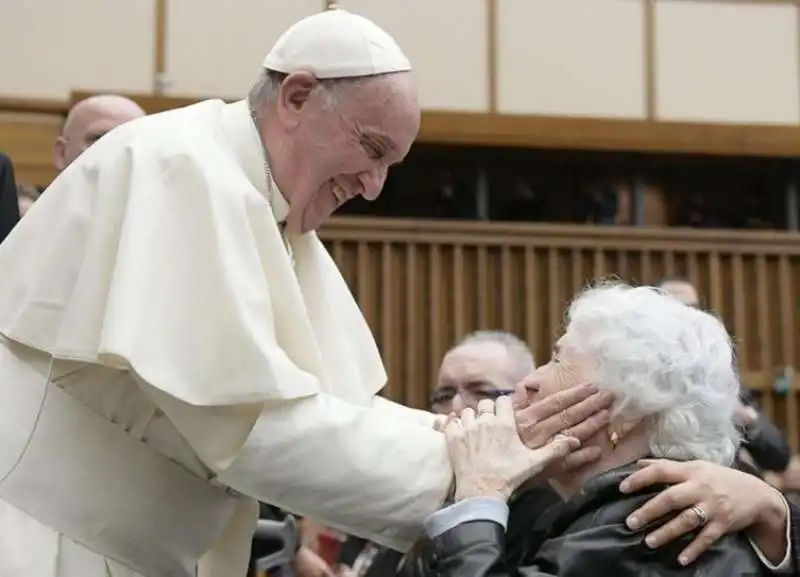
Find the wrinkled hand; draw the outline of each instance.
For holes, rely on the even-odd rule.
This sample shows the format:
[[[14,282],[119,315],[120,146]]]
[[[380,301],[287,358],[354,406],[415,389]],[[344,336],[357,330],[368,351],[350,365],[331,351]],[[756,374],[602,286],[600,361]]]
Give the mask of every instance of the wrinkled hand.
[[[677,517],[649,534],[645,540],[649,547],[657,548],[702,527],[702,520],[691,508],[698,505],[706,514],[709,520],[695,538],[679,555],[679,562],[684,565],[691,563],[725,534],[754,527],[758,524],[764,512],[784,507],[780,494],[760,479],[741,471],[702,461],[678,462],[663,460],[644,460],[639,462],[640,468],[621,483],[620,490],[625,493],[632,493],[655,484],[666,484],[673,485],[651,499],[628,517],[627,524],[630,529],[639,530],[671,513],[682,511]],[[773,541],[783,541],[779,530]]]
[[[471,408],[464,409],[460,419],[451,414],[444,431],[456,481],[455,501],[473,497],[493,497],[507,500],[516,488],[525,481],[541,472],[549,463],[565,456],[580,445],[576,439],[560,436],[539,449],[530,449],[524,445],[518,434],[512,399],[508,397],[500,397],[496,401],[482,400],[478,405],[477,415]]]
[[[321,557],[308,547],[303,546],[298,551],[293,561],[293,568],[297,577],[335,577],[335,574],[331,568]]]
[[[536,449],[542,447],[558,434],[574,438],[583,443],[607,426],[610,420],[609,409],[614,401],[613,394],[604,391],[600,392],[595,385],[582,385],[560,391],[541,400],[522,406],[521,395],[516,395],[517,410],[516,417],[519,435],[529,448]],[[584,466],[600,458],[601,452],[599,447],[587,446],[570,453],[565,458],[555,461],[542,475],[548,477],[566,470],[573,470]],[[525,388],[524,380],[519,386]]]

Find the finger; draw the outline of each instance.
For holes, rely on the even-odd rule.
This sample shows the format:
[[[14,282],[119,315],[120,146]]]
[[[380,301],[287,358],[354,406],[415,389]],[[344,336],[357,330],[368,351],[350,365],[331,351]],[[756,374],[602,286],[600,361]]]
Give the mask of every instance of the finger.
[[[658,548],[679,538],[701,527],[702,522],[698,516],[690,509],[685,509],[676,517],[656,530],[647,535],[645,539],[646,544],[651,548]]]
[[[444,432],[447,437],[451,438],[455,435],[459,434],[463,431],[463,427],[460,419],[452,419],[448,418],[448,420],[444,426]]]
[[[668,488],[649,500],[627,518],[626,523],[631,530],[637,530],[671,513],[686,509],[696,504],[701,496],[697,495],[691,486],[680,484]]]
[[[655,484],[660,484],[671,485],[686,482],[690,477],[689,464],[663,460],[658,460],[650,463],[646,466],[627,477],[620,485],[620,490],[624,493],[635,492]]]
[[[557,414],[542,420],[538,425],[540,431],[547,439],[570,428],[570,434],[573,434],[572,427],[576,426],[598,412],[606,409],[613,401],[613,396],[609,393],[605,392],[601,392],[588,397]],[[597,422],[593,422],[589,428],[592,428]]]
[[[514,408],[517,410],[521,410],[529,405],[529,400],[527,388],[526,388],[523,380],[514,386],[514,393],[512,397]]]
[[[535,474],[540,472],[548,465],[554,461],[564,458],[572,451],[576,449],[580,446],[580,442],[576,438],[562,436],[558,436],[544,446],[534,451],[531,451],[532,460],[534,464],[531,471]]]
[[[597,388],[592,385],[568,388],[551,395],[540,401],[534,402],[528,407],[521,411],[521,416],[526,420],[538,422],[558,414],[563,410],[571,406],[584,400],[588,397],[597,392]]]
[[[722,526],[712,522],[704,528],[699,534],[681,553],[678,558],[679,563],[684,566],[689,564],[696,560],[700,555],[708,550],[717,541],[726,533]]]
[[[515,425],[515,413],[512,399],[508,396],[503,397],[499,397],[495,402],[495,413],[497,417],[502,423]]]
[[[571,471],[585,466],[600,459],[602,455],[601,447],[591,446],[589,447],[583,447],[571,453],[564,457],[561,467],[562,470],[567,471]]]
[[[477,408],[477,414],[478,418],[488,415],[494,416],[495,412],[495,401],[491,399],[483,399],[478,402]]]
[[[475,412],[471,407],[467,407],[467,408],[463,410],[460,417],[461,423],[463,428],[469,428],[474,425],[476,419]]]
[[[577,438],[582,441],[588,440],[609,424],[610,420],[610,412],[604,409],[563,432],[563,433]],[[565,417],[569,420],[569,416]]]

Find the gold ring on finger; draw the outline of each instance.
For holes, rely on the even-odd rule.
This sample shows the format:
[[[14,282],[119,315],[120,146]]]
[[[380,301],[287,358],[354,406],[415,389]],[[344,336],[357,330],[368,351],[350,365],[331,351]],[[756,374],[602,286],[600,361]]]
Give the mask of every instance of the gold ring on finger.
[[[709,517],[706,511],[702,507],[698,505],[694,505],[690,509],[695,515],[698,519],[700,526],[704,526],[709,522]]]

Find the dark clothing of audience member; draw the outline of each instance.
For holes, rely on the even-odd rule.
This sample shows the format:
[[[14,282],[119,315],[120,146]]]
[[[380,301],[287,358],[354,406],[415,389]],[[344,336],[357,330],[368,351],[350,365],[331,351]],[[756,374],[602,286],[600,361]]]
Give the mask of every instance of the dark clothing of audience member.
[[[792,454],[788,439],[768,417],[756,407],[755,400],[751,391],[742,390],[741,399],[742,403],[746,406],[755,408],[758,415],[758,421],[754,426],[747,428],[744,432],[743,447],[748,451],[758,468],[763,471],[770,471],[781,472],[785,471],[790,462]]]
[[[10,159],[6,156],[0,153],[0,243],[5,239],[20,219],[17,191],[13,168]]]
[[[661,491],[665,487],[651,487],[637,494],[627,495],[619,492],[619,483],[637,468],[633,464],[611,470],[594,477],[573,498],[545,514],[546,519],[531,518],[519,501],[510,503],[510,518],[507,532],[499,525],[484,520],[463,523],[435,538],[424,548],[414,564],[417,577],[439,576],[500,577],[508,576],[551,577],[591,577],[597,575],[612,575],[616,577],[636,577],[645,576],[676,577],[694,575],[710,577],[747,577],[770,574],[763,567],[743,534],[733,533],[720,538],[709,551],[691,565],[685,567],[678,564],[678,556],[694,536],[689,535],[659,549],[651,549],[643,542],[647,532],[631,532],[624,523],[627,516]],[[511,530],[518,525],[520,530]]]

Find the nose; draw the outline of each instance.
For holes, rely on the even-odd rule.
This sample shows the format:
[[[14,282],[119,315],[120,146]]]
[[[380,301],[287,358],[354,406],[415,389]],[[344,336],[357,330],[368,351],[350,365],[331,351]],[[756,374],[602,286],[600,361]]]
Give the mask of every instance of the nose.
[[[460,393],[455,395],[451,403],[452,407],[452,412],[459,414],[464,410],[467,406],[463,398],[463,394]]]
[[[374,201],[380,194],[385,183],[388,170],[386,166],[380,163],[379,165],[369,171],[362,173],[361,178],[361,182],[363,190],[362,196],[369,201]]]

